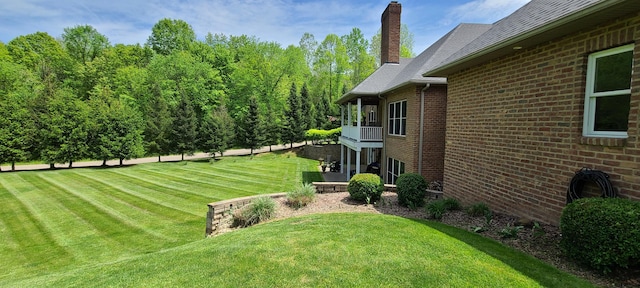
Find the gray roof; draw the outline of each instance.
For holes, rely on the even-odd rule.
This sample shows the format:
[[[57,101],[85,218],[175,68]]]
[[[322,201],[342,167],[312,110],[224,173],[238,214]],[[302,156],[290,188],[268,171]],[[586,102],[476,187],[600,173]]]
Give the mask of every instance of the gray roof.
[[[422,74],[437,65],[464,46],[489,29],[493,25],[489,24],[460,24],[421,53],[417,57],[409,59],[402,58],[399,64],[389,63],[385,63],[359,84],[336,101],[338,103],[343,103],[361,96],[369,96],[382,94],[409,84],[446,84],[446,78],[440,77],[424,77]]]
[[[435,76],[445,76],[453,72],[514,52],[514,47],[530,47],[579,30],[587,26],[591,26],[640,9],[640,1],[636,0],[533,0],[510,15],[496,22],[490,29],[470,43],[451,55],[445,60],[427,71],[422,75]]]

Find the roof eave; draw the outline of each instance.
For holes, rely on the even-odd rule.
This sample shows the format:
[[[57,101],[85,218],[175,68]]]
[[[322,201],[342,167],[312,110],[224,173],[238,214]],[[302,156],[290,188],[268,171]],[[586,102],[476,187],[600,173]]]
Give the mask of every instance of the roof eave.
[[[472,67],[509,54],[514,53],[515,49],[520,49],[534,46],[580,30],[586,27],[596,25],[630,13],[629,11],[637,11],[640,7],[640,1],[634,0],[610,0],[603,1],[585,9],[530,31],[515,36],[485,48],[454,61],[421,74],[426,77],[444,77],[461,70]]]
[[[360,97],[366,97],[377,96],[381,93],[377,92],[364,92],[362,93],[347,93],[342,96],[338,99],[334,101],[335,103],[340,105],[351,101]]]

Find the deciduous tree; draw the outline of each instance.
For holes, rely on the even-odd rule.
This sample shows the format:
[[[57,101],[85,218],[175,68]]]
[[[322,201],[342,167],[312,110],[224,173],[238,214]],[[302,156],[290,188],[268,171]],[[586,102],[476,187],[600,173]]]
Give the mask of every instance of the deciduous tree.
[[[79,25],[72,27],[64,28],[64,32],[61,37],[64,47],[72,58],[81,63],[85,64],[99,56],[110,45],[107,37],[100,33],[93,27],[89,25]]]
[[[186,22],[182,20],[165,18],[156,23],[152,28],[152,33],[149,37],[146,44],[150,47],[157,53],[163,55],[168,55],[177,50],[180,51],[186,51],[192,43],[196,41],[196,35],[191,26]]]

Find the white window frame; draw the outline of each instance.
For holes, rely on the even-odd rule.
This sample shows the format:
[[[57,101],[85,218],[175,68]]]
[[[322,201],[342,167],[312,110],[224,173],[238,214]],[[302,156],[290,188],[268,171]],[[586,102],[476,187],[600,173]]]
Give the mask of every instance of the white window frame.
[[[596,100],[598,97],[615,96],[629,94],[631,94],[631,89],[627,89],[601,92],[594,92],[596,65],[596,60],[599,58],[635,50],[634,49],[634,44],[631,44],[622,46],[590,54],[588,58],[586,84],[583,126],[583,136],[588,137],[626,138],[628,137],[627,131],[595,131]]]
[[[389,184],[395,184],[395,180],[402,174],[405,172],[406,167],[405,163],[399,160],[389,157],[388,156],[387,165],[387,175]],[[398,171],[395,171],[395,163],[398,162]]]
[[[405,111],[405,115],[394,115],[394,117],[391,117],[391,111],[394,111],[396,105],[400,105],[400,114],[402,114],[402,110],[407,111],[407,100],[402,100],[389,103],[389,110],[387,114],[389,119],[388,120],[388,124],[389,126],[387,130],[389,135],[398,136],[406,136],[406,122],[407,116]],[[395,121],[399,121],[400,125],[399,130],[396,134],[395,127]],[[402,120],[404,120],[404,126]],[[404,131],[404,134],[401,132]]]

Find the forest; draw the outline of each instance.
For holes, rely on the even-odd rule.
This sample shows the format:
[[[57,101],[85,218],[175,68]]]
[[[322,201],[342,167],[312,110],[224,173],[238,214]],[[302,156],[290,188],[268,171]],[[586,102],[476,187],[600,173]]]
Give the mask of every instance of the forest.
[[[183,20],[162,19],[153,26],[145,44],[111,44],[107,37],[88,24],[69,27],[57,38],[42,32],[19,36],[6,43],[0,42],[0,163],[35,161],[51,164],[66,163],[71,167],[74,161],[89,159],[105,161],[115,159],[123,160],[144,156],[159,156],[173,154],[191,154],[197,151],[220,154],[232,147],[255,148],[304,140],[304,132],[310,128],[331,129],[339,126],[339,109],[333,102],[372,73],[378,65],[380,33],[367,40],[358,28],[343,36],[329,34],[319,43],[311,33],[303,34],[298,46],[291,45],[285,48],[274,42],[264,42],[253,36],[242,35],[238,36],[209,33],[199,41],[190,25]],[[402,57],[412,57],[412,36],[403,24]]]

